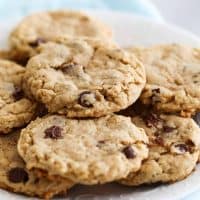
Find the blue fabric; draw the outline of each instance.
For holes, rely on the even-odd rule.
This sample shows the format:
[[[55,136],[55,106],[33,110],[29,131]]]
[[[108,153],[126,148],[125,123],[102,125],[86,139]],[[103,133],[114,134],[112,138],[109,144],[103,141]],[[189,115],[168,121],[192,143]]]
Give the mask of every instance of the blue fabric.
[[[162,18],[156,8],[147,0],[32,0],[0,0],[0,17],[1,19],[6,18],[6,19],[15,17],[19,17],[27,14],[31,12],[36,11],[62,8],[62,9],[66,8],[75,9],[95,9],[108,10],[112,9],[113,10],[133,12],[133,13],[141,15],[158,20],[162,20]]]

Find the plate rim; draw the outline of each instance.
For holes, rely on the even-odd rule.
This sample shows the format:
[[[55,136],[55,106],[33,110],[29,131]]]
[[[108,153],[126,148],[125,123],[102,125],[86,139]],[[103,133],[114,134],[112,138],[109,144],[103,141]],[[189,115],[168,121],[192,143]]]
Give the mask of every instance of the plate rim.
[[[97,13],[94,15],[102,15],[102,13],[107,15],[114,14],[120,16],[120,15],[124,17],[129,18],[129,17],[134,18],[137,20],[138,20],[146,22],[155,24],[161,27],[161,26],[166,28],[169,30],[173,30],[179,34],[184,34],[185,37],[189,37],[198,42],[200,42],[200,37],[199,37],[194,33],[178,25],[165,21],[166,20],[160,21],[155,19],[149,18],[148,17],[133,13],[121,11],[111,10],[102,10],[98,9],[94,11],[95,10],[87,9],[83,9],[80,11],[87,12],[90,14],[92,14]]]

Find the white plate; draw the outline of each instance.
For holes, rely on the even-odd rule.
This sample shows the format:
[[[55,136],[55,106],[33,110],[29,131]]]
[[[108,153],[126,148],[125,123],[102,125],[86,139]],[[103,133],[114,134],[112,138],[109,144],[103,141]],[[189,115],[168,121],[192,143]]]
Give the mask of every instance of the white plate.
[[[142,17],[139,17],[131,14],[115,12],[101,11],[88,11],[90,15],[95,15],[113,28],[116,39],[120,45],[124,46],[139,45],[143,46],[156,44],[161,43],[180,43],[188,45],[196,46],[200,46],[200,40],[195,36],[188,32],[173,26],[159,23],[148,20]],[[127,187],[116,184],[110,184],[99,186],[77,186],[72,189],[69,193],[68,197],[63,198],[69,200],[133,200],[131,199],[138,200],[176,200],[180,199],[193,192],[200,189],[200,167],[197,167],[197,170],[188,178],[180,182],[168,185],[164,185],[152,187],[143,187],[135,188]],[[6,44],[5,42],[9,32],[13,27],[18,19],[13,20],[9,20],[5,22],[0,22],[0,46],[5,48]],[[14,194],[1,190],[0,193],[0,199],[5,200],[9,200],[13,199],[17,200],[26,199],[26,197]]]

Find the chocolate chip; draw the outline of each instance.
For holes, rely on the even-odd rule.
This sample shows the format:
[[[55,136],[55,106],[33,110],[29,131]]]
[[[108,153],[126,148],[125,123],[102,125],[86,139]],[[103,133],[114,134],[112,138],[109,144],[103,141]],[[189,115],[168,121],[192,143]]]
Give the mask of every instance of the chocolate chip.
[[[123,152],[128,159],[136,158],[135,157],[136,155],[132,147],[130,146],[128,146],[124,148],[123,151]]]
[[[100,148],[105,144],[105,140],[102,140],[98,141],[98,142],[96,146],[99,148]]]
[[[29,43],[29,45],[33,48],[34,48],[38,46],[43,43],[46,43],[46,40],[43,38],[37,38],[36,40]]]
[[[200,127],[200,112],[196,113],[196,114],[193,118],[195,122],[196,122],[199,127]]]
[[[46,129],[45,132],[45,137],[44,138],[58,139],[62,139],[63,137],[62,132],[62,128],[61,128],[58,126],[51,126],[51,127]]]
[[[155,127],[157,127],[159,121],[160,122],[161,121],[160,117],[155,113],[151,113],[153,112],[150,113],[143,117],[143,121],[145,122],[146,126],[150,128],[154,126]]]
[[[8,173],[8,177],[9,181],[13,182],[14,183],[19,183],[23,182],[24,183],[28,181],[29,177],[28,178],[28,174],[23,168],[18,167],[11,169]]]
[[[164,141],[161,137],[157,137],[157,139],[156,137],[154,141],[159,145],[162,146],[164,146]]]
[[[176,148],[182,153],[184,153],[188,151],[189,151],[189,149],[186,144],[176,144],[175,147]]]
[[[164,133],[168,133],[173,131],[177,128],[167,126],[163,126],[163,131]]]
[[[17,101],[23,98],[24,94],[24,92],[20,89],[22,88],[20,88],[16,86],[15,85],[15,89],[12,95],[15,100]]]
[[[93,104],[95,100],[95,96],[92,92],[88,91],[84,91],[86,92],[82,92],[79,97],[78,100],[78,102],[81,106],[90,108],[93,107]]]
[[[98,143],[103,144],[105,144],[105,140],[102,140],[98,141]]]

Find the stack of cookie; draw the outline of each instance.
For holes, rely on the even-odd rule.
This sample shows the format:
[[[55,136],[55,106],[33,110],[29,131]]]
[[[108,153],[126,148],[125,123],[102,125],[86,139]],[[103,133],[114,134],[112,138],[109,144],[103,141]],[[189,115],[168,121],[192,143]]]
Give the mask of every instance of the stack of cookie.
[[[50,11],[31,15],[22,20],[9,36],[10,50],[0,52],[0,71],[0,150],[1,154],[0,167],[0,187],[16,192],[48,199],[57,194],[65,192],[74,185],[79,184],[89,185],[106,183],[116,181],[122,184],[135,186],[159,182],[173,182],[184,179],[194,170],[199,158],[200,142],[199,114],[200,106],[200,50],[179,45],[166,45],[149,48],[138,48],[122,49],[112,40],[112,31],[102,23],[82,13],[71,11]],[[196,122],[192,119],[195,115]]]

